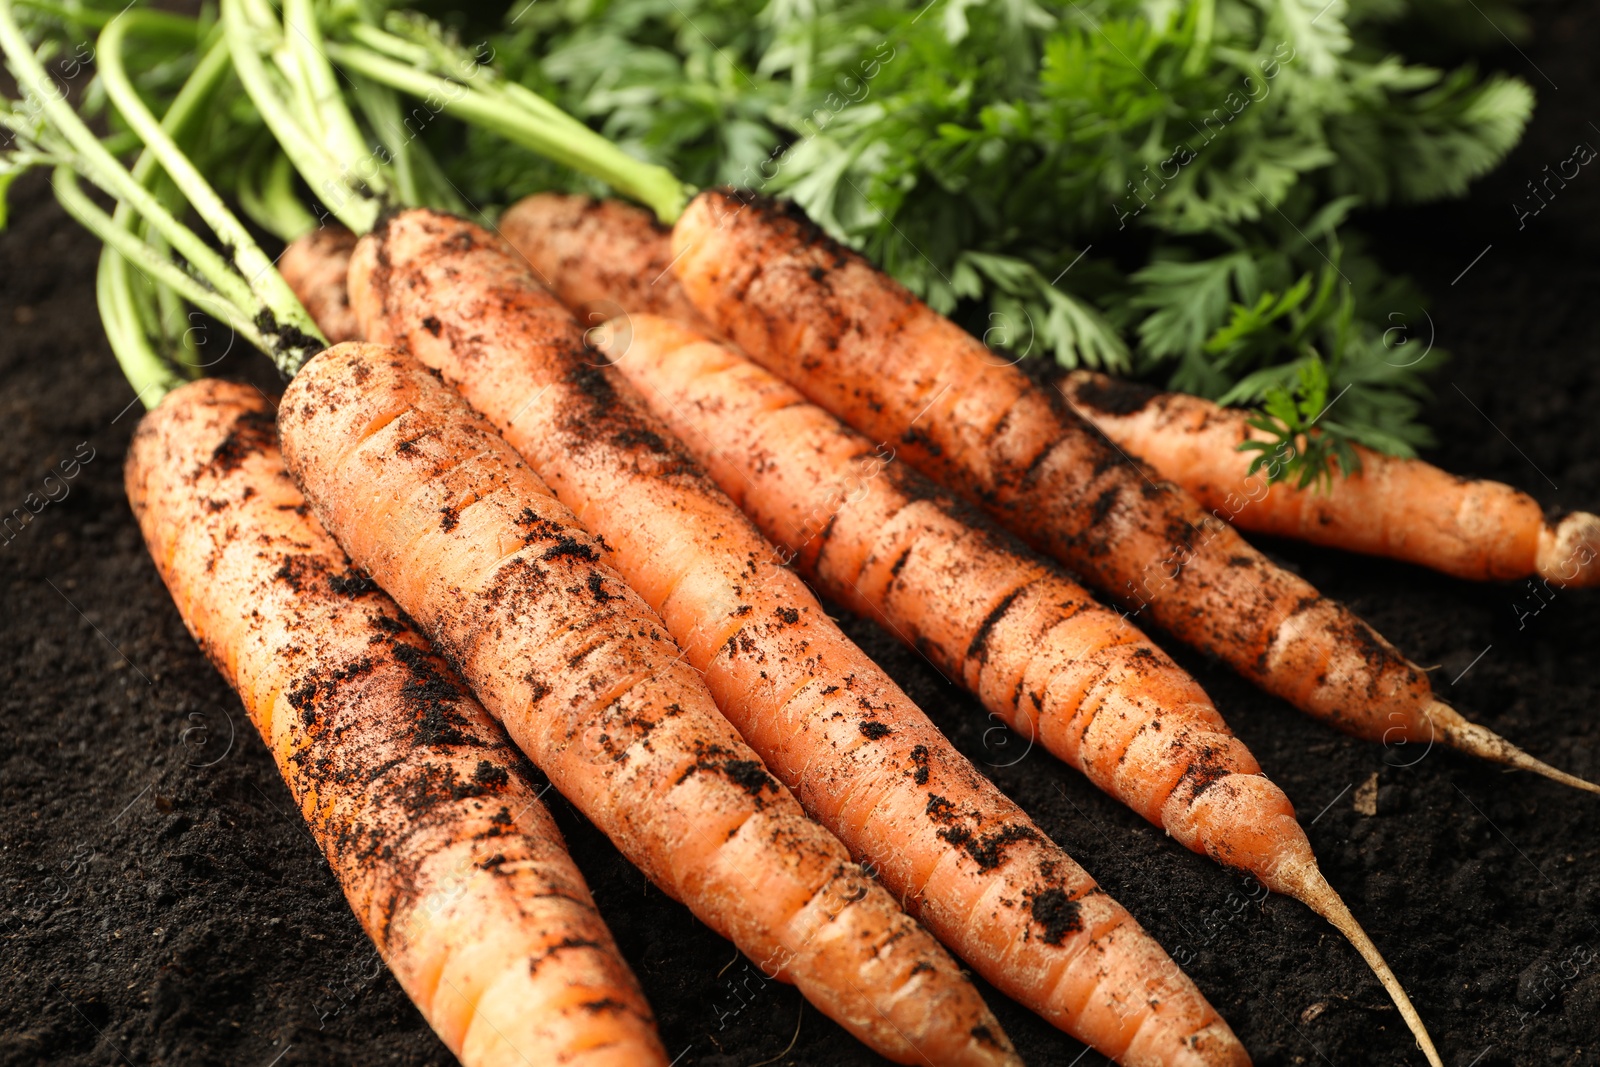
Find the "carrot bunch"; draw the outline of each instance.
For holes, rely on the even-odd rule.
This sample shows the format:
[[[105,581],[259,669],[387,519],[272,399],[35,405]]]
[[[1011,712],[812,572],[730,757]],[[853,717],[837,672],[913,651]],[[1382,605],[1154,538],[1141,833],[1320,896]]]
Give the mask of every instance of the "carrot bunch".
[[[42,101],[33,158],[55,161],[60,200],[108,245],[101,295],[108,334],[150,413],[129,458],[128,495],[186,623],[243,698],[355,909],[409,994],[463,1062],[659,1063],[665,1059],[644,999],[531,787],[518,748],[656,884],[877,1052],[903,1064],[1016,1064],[1016,1051],[946,946],[1006,994],[1123,1064],[1245,1064],[1245,1048],[1201,993],[1121,905],[955,749],[914,702],[829,618],[813,590],[880,621],[1000,716],[1189,847],[1305,901],[1347,935],[1389,991],[1430,1063],[1442,1062],[1399,981],[1320,871],[1292,808],[1191,677],[1062,567],[1316,717],[1375,741],[1435,740],[1588,789],[1442,704],[1422,671],[1352,614],[1255,550],[1215,510],[1248,436],[1224,414],[1169,397],[1132,404],[1113,383],[1077,376],[1054,388],[1029,379],[786,206],[726,189],[692,193],[491,71],[438,72],[450,53],[371,27],[332,41],[312,0],[225,0],[193,76],[162,121],[151,115],[120,65],[126,37],[158,26],[137,14],[112,20],[99,42],[108,96],[148,153],[126,169],[59,98]],[[1361,517],[1395,513],[1425,472],[1369,460],[1368,477],[1321,507],[1278,490],[1243,524],[1418,559],[1475,578],[1532,573],[1585,585],[1597,538],[1591,515],[1547,527],[1516,495],[1478,484],[1436,494],[1437,537],[1392,538]],[[421,94],[647,200],[672,230],[621,204],[539,196],[514,207],[496,235],[450,211],[420,207],[424,156],[373,161],[328,57],[363,76],[363,113],[381,131],[402,92]],[[284,153],[246,198],[289,244],[277,270],[176,144],[207,96],[231,69]],[[183,385],[179,362],[150,345],[151,307],[184,299],[224,318],[291,377],[282,405],[218,382]],[[0,41],[28,93],[49,81],[0,0]],[[350,230],[311,227],[288,182],[291,166]],[[119,201],[110,215],[75,185],[80,174]],[[186,202],[214,231],[208,243],[177,220]],[[1494,503],[1495,523],[1465,517],[1478,501]],[[147,272],[159,300],[131,281],[128,266]]]
[[[139,20],[116,18],[100,38],[110,97],[212,231],[232,239],[217,254],[108,152],[61,99],[44,104],[49,145],[187,255],[186,272],[156,240],[125,227],[78,191],[64,163],[56,191],[78,218],[173,294],[218,311],[294,378],[280,414],[286,454],[310,502],[278,470],[271,411],[240,387],[176,384],[179,374],[120,311],[131,293],[111,286],[101,307],[119,352],[145,361],[147,416],[128,482],[154,557],[194,632],[244,698],[359,914],[404,987],[463,1062],[665,1063],[651,1016],[550,823],[496,753],[510,751],[494,722],[661,887],[881,1054],[902,1063],[1000,1065],[1018,1062],[1005,1033],[955,961],[790,795],[735,732],[657,618],[603,561],[608,553],[459,398],[402,353],[376,346],[336,348],[305,364],[324,338],[260,248],[189,161],[121,75],[120,48]],[[41,92],[49,79],[0,3],[0,41],[29,91]],[[368,572],[404,604],[349,602],[371,587]],[[408,619],[418,619],[444,659],[429,650]],[[454,677],[460,670],[484,702],[479,706]],[[332,529],[356,564],[349,563],[323,530]],[[1238,1048],[1212,1012],[1206,1024]]]
[[[611,290],[636,309],[672,314],[686,293],[715,330],[812,400],[981,509],[1042,553],[1056,557],[1101,591],[1307,712],[1355,735],[1387,744],[1443,744],[1592,792],[1597,786],[1549,766],[1435,698],[1425,673],[1343,606],[1268,560],[1219,517],[1068,410],[1055,391],[1032,380],[781,203],[715,189],[694,201],[670,233],[635,211],[585,212],[582,228],[567,221],[579,210],[557,197],[532,197],[506,212],[505,235],[536,263],[572,262],[577,252],[571,240],[604,224],[641,249],[652,244],[673,270]],[[1577,512],[1552,531],[1537,522],[1522,535],[1529,567],[1539,544],[1544,562],[1578,580],[1596,553],[1593,517]],[[611,279],[592,268],[567,275],[560,289],[573,302],[588,302]],[[1360,485],[1341,490],[1351,510],[1365,507]],[[1287,509],[1311,496],[1279,490]],[[1491,486],[1471,490],[1498,499],[1511,491]],[[1478,530],[1478,543],[1496,543],[1490,531]],[[1526,521],[1532,501],[1512,508]]]
[[[527,765],[499,727],[395,604],[356,569],[313,516],[282,465],[272,406],[251,387],[204,379],[176,389],[140,423],[125,467],[128,496],[151,553],[189,629],[243,701],[362,925],[401,984],[449,1048],[466,1064],[666,1064],[649,1008],[540,799]]]

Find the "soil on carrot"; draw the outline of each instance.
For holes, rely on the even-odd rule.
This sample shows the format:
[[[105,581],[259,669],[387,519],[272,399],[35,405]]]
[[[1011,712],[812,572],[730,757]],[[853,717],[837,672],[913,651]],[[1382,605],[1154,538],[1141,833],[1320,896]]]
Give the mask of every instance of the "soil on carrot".
[[[147,557],[122,493],[120,463],[139,410],[102,337],[93,302],[94,245],[57,211],[40,179],[14,189],[10,228],[0,238],[0,585],[0,706],[8,739],[0,758],[0,1064],[433,1064],[451,1061],[373,954],[236,699],[196,650]],[[1600,1064],[1600,799],[1434,749],[1387,749],[1338,736],[1163,637],[1298,806],[1325,871],[1390,958],[1452,1067]],[[1600,322],[1591,311],[1600,276],[1600,173],[1550,183],[1540,214],[1526,187],[1599,138],[1600,80],[1592,64],[1600,24],[1577,1],[1535,7],[1536,43],[1503,61],[1540,91],[1540,110],[1526,144],[1465,203],[1371,216],[1365,227],[1387,260],[1414,273],[1435,297],[1430,322],[1396,322],[1411,344],[1450,348],[1431,417],[1444,442],[1432,457],[1451,470],[1507,480],[1554,508],[1600,507]],[[1262,1064],[1421,1064],[1397,1014],[1353,950],[1310,913],[1190,854],[990,718],[919,659],[860,620],[846,627],[985,770],[1138,917],[1180,961]],[[1554,592],[1520,583],[1470,585],[1409,567],[1271,541],[1268,551],[1368,619],[1432,674],[1443,698],[1563,769],[1600,779],[1600,676],[1595,661],[1600,592]],[[554,792],[552,807],[625,953],[640,975],[678,1065],[866,1064],[874,1057],[648,884]],[[996,992],[984,992],[1029,1063],[1103,1063]],[[241,343],[219,358],[221,371],[275,389],[273,373]],[[212,325],[208,352],[231,347]]]

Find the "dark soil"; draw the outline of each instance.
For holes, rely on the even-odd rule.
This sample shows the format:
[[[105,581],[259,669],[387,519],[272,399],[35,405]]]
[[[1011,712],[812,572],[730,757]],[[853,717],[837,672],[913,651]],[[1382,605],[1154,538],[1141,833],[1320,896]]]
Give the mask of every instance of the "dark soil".
[[[138,412],[101,336],[93,301],[93,247],[32,179],[13,191],[12,227],[0,237],[1,515],[62,484],[44,478],[83,443],[94,455],[27,527],[0,537],[3,748],[0,784],[0,1064],[198,1064],[447,1063],[450,1058],[374,957],[236,699],[196,650],[146,556],[121,491],[120,463]],[[1218,666],[1164,641],[1200,678],[1266,768],[1296,801],[1325,869],[1402,975],[1451,1067],[1600,1063],[1600,799],[1439,751],[1390,751],[1340,736],[1255,691]],[[1366,224],[1389,263],[1413,272],[1433,295],[1432,324],[1411,324],[1457,357],[1437,380],[1438,463],[1509,482],[1554,507],[1600,506],[1600,324],[1593,312],[1600,279],[1600,173],[1587,168],[1521,231],[1511,202],[1580,140],[1600,146],[1600,91],[1593,62],[1600,31],[1586,4],[1536,8],[1537,43],[1504,59],[1540,90],[1541,110],[1525,146],[1466,203],[1374,217]],[[1297,903],[1260,897],[1239,879],[1188,852],[993,722],[918,659],[861,622],[848,628],[975,759],[1157,935],[1238,1031],[1259,1064],[1421,1064],[1402,1024],[1353,951]],[[1418,662],[1432,665],[1445,698],[1559,766],[1600,778],[1600,591],[1536,600],[1523,584],[1471,585],[1408,567],[1275,542],[1267,547],[1329,594],[1345,599]],[[553,806],[602,907],[657,1010],[670,1053],[683,1065],[856,1064],[873,1059],[786,987],[764,982],[729,946],[644,882],[596,832],[559,799]],[[1033,1064],[1101,1063],[993,990],[985,991],[1014,1039]],[[1352,798],[1376,774],[1377,814],[1358,814]],[[234,354],[228,371],[265,376],[256,357]]]

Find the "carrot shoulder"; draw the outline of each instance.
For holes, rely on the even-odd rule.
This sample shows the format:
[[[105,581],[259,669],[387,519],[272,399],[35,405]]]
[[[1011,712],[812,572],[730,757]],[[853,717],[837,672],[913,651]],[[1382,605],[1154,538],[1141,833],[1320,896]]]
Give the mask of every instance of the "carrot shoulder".
[[[1237,450],[1241,443],[1266,436],[1248,424],[1247,413],[1189,395],[1164,393],[1081,370],[1058,383],[1072,408],[1123,449],[1150,463],[1161,475],[1180,484],[1209,509],[1243,529],[1296,538],[1336,548],[1399,559],[1473,581],[1541,577],[1554,584],[1579,587],[1600,584],[1600,518],[1583,512],[1570,513],[1553,526],[1547,525],[1540,505],[1530,496],[1496,481],[1456,477],[1422,461],[1384,455],[1357,445],[1361,469],[1334,480],[1326,491],[1269,483],[1265,472],[1249,473],[1252,454]]]
[[[906,695],[824,615],[817,601],[729,499],[712,484],[666,429],[635,406],[582,343],[582,331],[562,307],[484,232],[461,221],[418,210],[393,217],[357,249],[349,288],[368,335],[405,344],[486,414],[608,546],[621,574],[657,609],[727,716],[813,815],[834,831],[923,922],[996,985],[1054,1022],[1126,1062],[1235,1063],[1245,1055],[1230,1031],[1154,941],[1015,805],[961,757]]]
[[[1028,543],[1067,564],[1094,586],[1303,710],[1357,736],[1388,743],[1446,744],[1595,792],[1597,787],[1547,766],[1435,698],[1426,674],[1345,607],[1270,560],[1180,488],[1128,457],[1067,408],[1059,394],[997,359],[983,344],[804,219],[792,205],[714,189],[693,200],[674,228],[675,270],[689,297],[726,337],[815,402],[984,509]]]
[[[463,399],[409,357],[379,345],[344,344],[307,363],[287,390],[279,416],[288,464],[324,522],[357,561],[428,631],[536,765],[649,877],[774,976],[793,982],[818,1007],[882,1053],[905,1063],[1000,1064],[1015,1060],[996,1024],[952,961],[794,800],[718,713],[710,695],[656,616],[605,562],[609,549],[588,533]]]
[[[495,724],[391,602],[357,571],[313,517],[282,466],[270,405],[253,388],[206,379],[176,390],[144,419],[132,444],[126,471],[127,491],[154,560],[192,634],[242,698],[359,919],[409,996],[452,1051],[467,1065],[542,1063],[605,1065],[666,1063],[644,995],[617,950],[518,755]]]
[[[672,272],[670,230],[656,222],[646,210],[618,200],[600,200],[584,196],[544,193],[525,197],[506,211],[497,222],[497,233],[523,258],[540,282],[553,292],[588,327],[594,327],[624,311],[648,311],[675,318],[714,336],[715,331],[690,302]]]
[[[276,263],[276,267],[328,339],[335,343],[360,338],[359,327],[350,304],[346,283],[349,260],[357,239],[352,232],[335,223],[318,228],[290,242]]]

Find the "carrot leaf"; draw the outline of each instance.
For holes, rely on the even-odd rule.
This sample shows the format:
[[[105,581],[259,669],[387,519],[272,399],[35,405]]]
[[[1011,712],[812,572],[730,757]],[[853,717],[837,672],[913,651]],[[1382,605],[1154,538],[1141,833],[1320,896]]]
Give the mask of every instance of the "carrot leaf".
[[[1325,491],[1331,484],[1333,470],[1345,475],[1360,470],[1360,461],[1345,433],[1331,432],[1325,418],[1340,397],[1329,398],[1330,378],[1326,365],[1315,354],[1299,366],[1293,386],[1275,385],[1266,390],[1259,411],[1247,419],[1249,425],[1268,436],[1247,440],[1238,446],[1239,451],[1259,453],[1252,459],[1247,475],[1253,476],[1265,468],[1269,481],[1293,481],[1301,490],[1313,485]]]
[[[737,0],[598,0],[593,3],[512,5],[500,30],[461,23],[461,33],[485,34],[506,76],[550,99],[632,153],[699,185],[734,183],[793,198],[820,225],[990,343],[1020,357],[1127,370],[1175,389],[1257,405],[1270,387],[1295,391],[1297,373],[1316,352],[1341,400],[1321,435],[1401,453],[1428,439],[1420,418],[1427,374],[1443,353],[1418,358],[1424,316],[1419,295],[1361,251],[1347,218],[1364,207],[1458,196],[1516,144],[1532,110],[1533,92],[1518,78],[1408,62],[1394,47],[1427,36],[1433,46],[1473,49],[1503,44],[1472,36],[1485,0],[1385,0],[1384,4],[1285,0],[1210,0],[1192,5],[1113,0],[928,5],[925,0],[833,0],[825,4]],[[598,184],[475,130],[446,167],[469,200],[494,205],[550,186],[596,192]],[[1331,442],[1293,468],[1342,454]]]

